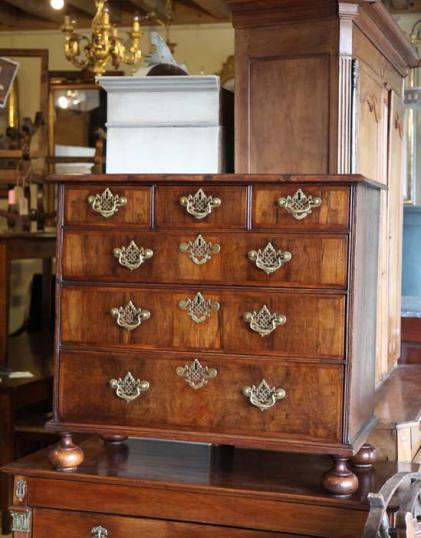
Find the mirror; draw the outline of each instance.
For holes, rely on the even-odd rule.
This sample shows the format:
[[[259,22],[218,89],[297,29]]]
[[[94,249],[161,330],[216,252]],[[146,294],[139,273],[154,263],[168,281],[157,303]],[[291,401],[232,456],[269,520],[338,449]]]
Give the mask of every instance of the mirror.
[[[80,76],[78,80],[73,72],[64,73],[50,72],[49,123],[49,161],[52,167],[51,172],[59,174],[102,172],[104,160],[106,111],[106,93],[90,78],[81,79],[81,73],[75,73]]]

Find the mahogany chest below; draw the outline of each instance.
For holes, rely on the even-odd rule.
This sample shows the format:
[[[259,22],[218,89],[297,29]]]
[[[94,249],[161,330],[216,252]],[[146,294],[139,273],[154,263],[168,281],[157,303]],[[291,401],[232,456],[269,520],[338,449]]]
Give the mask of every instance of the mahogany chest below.
[[[84,457],[71,440],[71,432],[95,432],[109,442],[120,442],[128,435],[300,452],[332,454],[335,465],[322,481],[330,492],[346,496],[356,490],[358,481],[345,462],[360,449],[373,425],[376,289],[379,201],[379,187],[359,176],[183,176],[93,175],[55,178],[59,185],[56,354],[54,419],[47,427],[63,434],[62,446],[51,453],[51,461],[58,470],[74,470]]]

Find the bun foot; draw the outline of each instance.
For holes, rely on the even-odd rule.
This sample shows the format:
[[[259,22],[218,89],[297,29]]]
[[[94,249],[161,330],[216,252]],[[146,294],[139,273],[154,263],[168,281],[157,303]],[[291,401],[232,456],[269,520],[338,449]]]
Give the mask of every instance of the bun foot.
[[[66,472],[75,472],[84,459],[84,454],[82,449],[73,443],[71,434],[66,433],[62,435],[60,445],[53,448],[49,454],[49,460],[52,465],[57,471]]]
[[[349,497],[357,491],[359,483],[356,475],[348,469],[347,464],[348,458],[333,456],[333,465],[331,469],[323,475],[321,483],[324,489],[334,496],[341,497]]]
[[[376,462],[376,451],[375,447],[367,443],[361,447],[361,448],[357,454],[350,459],[352,466],[358,469],[371,469]]]
[[[110,446],[117,446],[123,444],[128,438],[127,436],[117,435],[103,435],[101,436],[103,440],[105,445]]]

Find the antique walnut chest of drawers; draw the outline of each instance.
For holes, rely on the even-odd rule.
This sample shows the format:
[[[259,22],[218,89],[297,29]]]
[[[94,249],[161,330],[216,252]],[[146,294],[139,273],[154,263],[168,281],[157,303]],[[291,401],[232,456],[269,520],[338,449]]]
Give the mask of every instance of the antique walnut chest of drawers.
[[[50,461],[59,470],[74,470],[83,459],[83,453],[72,441],[71,432],[96,432],[108,442],[119,442],[129,435],[281,450],[332,454],[333,469],[323,477],[323,485],[334,494],[352,494],[359,483],[345,462],[359,451],[375,422],[373,414],[379,187],[359,176],[138,176],[96,175],[54,178],[59,184],[56,355],[54,417],[47,428],[63,433],[61,446],[52,451]],[[357,463],[369,464],[372,454],[365,448]]]

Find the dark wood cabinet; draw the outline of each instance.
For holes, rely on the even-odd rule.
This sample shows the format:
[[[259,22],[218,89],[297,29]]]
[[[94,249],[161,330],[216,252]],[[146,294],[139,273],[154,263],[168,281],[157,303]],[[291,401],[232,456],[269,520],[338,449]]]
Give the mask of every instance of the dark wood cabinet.
[[[51,459],[58,469],[75,468],[83,456],[70,442],[69,432],[94,432],[114,440],[130,435],[218,443],[249,447],[332,454],[336,462],[330,475],[341,484],[323,483],[332,493],[348,495],[358,487],[355,476],[347,469],[345,482],[339,466],[361,448],[375,421],[373,414],[377,254],[380,187],[359,176],[108,176],[56,178],[60,185],[56,359],[55,410],[50,429],[64,433],[63,447],[55,450]]]
[[[369,510],[367,492],[377,492],[387,479],[397,471],[397,464],[381,462],[374,469],[357,471],[360,481],[360,490],[349,499],[337,499],[319,490],[319,476],[329,468],[329,456],[292,454],[194,444],[133,439],[120,446],[105,446],[98,438],[88,438],[81,445],[85,453],[85,460],[75,473],[59,473],[50,467],[45,450],[8,465],[5,471],[14,478],[12,514],[15,538],[58,538],[65,537],[119,538],[146,536],[156,538],[311,538],[355,538],[362,535]],[[393,502],[389,508],[391,514],[397,509]],[[407,467],[407,471],[416,470],[417,465]]]

